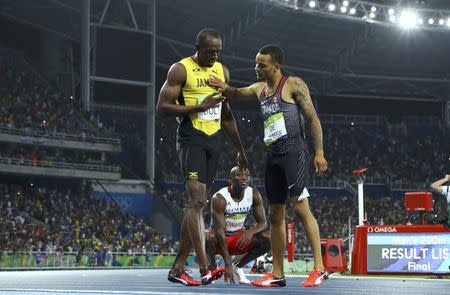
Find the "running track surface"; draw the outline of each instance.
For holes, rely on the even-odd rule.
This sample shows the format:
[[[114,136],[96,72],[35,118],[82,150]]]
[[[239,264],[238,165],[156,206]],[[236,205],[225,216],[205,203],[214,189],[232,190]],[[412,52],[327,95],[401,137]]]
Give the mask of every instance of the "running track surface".
[[[414,295],[437,294],[441,295],[450,294],[450,279],[427,279],[400,277],[390,278],[377,277],[333,276],[319,287],[311,288],[300,287],[300,283],[304,280],[305,276],[287,276],[287,286],[283,288],[260,288],[244,285],[235,285],[225,284],[222,279],[211,285],[196,287],[187,287],[167,281],[167,269],[136,269],[122,270],[74,270],[42,271],[20,271],[0,272],[0,294],[9,295],[60,295],[64,294],[79,295],[101,295],[105,294],[150,295],[181,294],[185,295],[216,294],[260,295],[279,294],[287,295],[294,294],[351,294],[368,295],[401,294]],[[198,271],[192,270],[192,276],[198,278]],[[249,279],[259,278],[255,275],[248,275]]]

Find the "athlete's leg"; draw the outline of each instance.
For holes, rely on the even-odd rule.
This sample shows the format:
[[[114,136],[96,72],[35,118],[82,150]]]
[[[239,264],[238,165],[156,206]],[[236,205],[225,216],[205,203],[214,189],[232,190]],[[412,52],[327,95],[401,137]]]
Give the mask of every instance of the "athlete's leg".
[[[215,269],[217,266],[215,258],[216,254],[217,244],[217,238],[214,230],[207,230],[205,235],[206,237],[206,245],[205,245],[207,257],[209,258],[210,266],[211,269]]]
[[[283,264],[284,253],[286,248],[286,240],[285,217],[285,204],[270,204],[269,209],[269,217],[271,224],[271,228],[270,232],[271,238],[271,244],[273,259],[273,273],[276,277],[280,278],[284,277]]]
[[[316,219],[310,210],[309,203],[307,198],[302,199],[299,201],[293,197],[293,203],[294,209],[297,215],[300,219],[302,223],[306,236],[309,242],[311,247],[314,260],[314,266],[321,271],[324,271],[325,268],[323,264],[321,249],[320,238],[320,234],[318,224]]]
[[[235,265],[240,268],[244,267],[246,265],[250,262],[270,251],[271,247],[270,239],[270,235],[268,231],[263,232],[256,235],[253,242],[253,246],[250,251],[249,251],[243,256],[238,260],[234,262],[234,266]]]
[[[283,165],[289,186],[289,192],[296,215],[300,218],[307,238],[311,246],[314,259],[314,263],[315,267],[322,271],[324,270],[322,259],[320,240],[319,229],[317,222],[309,207],[308,198],[309,195],[305,187],[307,175],[307,155],[306,146],[294,152],[289,152],[283,160]]]
[[[188,197],[185,215],[182,224],[180,242],[180,248],[174,263],[173,270],[182,270],[185,264],[190,251],[193,245],[199,264],[199,269],[202,274],[206,272],[208,261],[205,250],[205,229],[203,217],[203,211],[206,205],[206,187],[205,183],[206,175],[206,152],[201,146],[182,146],[179,152],[179,156],[181,164],[182,172],[186,180],[185,185]]]
[[[192,245],[188,229],[187,215],[185,215],[182,222],[181,226],[180,239],[179,249],[172,267],[172,271],[178,273],[183,270],[187,259],[190,252],[192,248]]]
[[[216,146],[209,146],[205,148],[206,156],[206,161],[205,165],[206,169],[205,177],[206,183],[205,199],[207,203],[208,212],[209,216],[211,212],[211,207],[208,203],[211,197],[212,184],[213,184],[217,169],[218,163],[218,158],[219,152]],[[206,241],[212,242],[206,245],[207,256],[209,259],[209,268],[214,270],[217,266],[215,260],[215,251],[217,247],[217,238],[214,231],[209,230],[210,236],[206,235]],[[210,215],[208,219],[212,218]]]
[[[180,247],[175,260],[173,268],[175,270],[181,270],[183,269],[190,251],[193,246],[199,262],[199,267],[202,272],[206,270],[206,266],[208,263],[205,252],[204,240],[204,233],[205,229],[203,219],[203,210],[206,204],[205,195],[205,185],[194,180],[188,180],[186,183],[186,187],[188,194],[188,200],[185,215],[182,222],[180,238]]]
[[[283,266],[283,259],[286,246],[285,212],[285,203],[287,199],[288,191],[287,179],[286,178],[285,173],[280,164],[283,157],[268,157],[266,163],[265,179],[266,191],[269,204],[270,236],[273,261],[273,273],[275,277],[280,278],[284,277]]]
[[[247,278],[243,268],[247,264],[252,261],[264,254],[268,252],[270,248],[270,239],[269,234],[266,241],[266,244],[262,243],[255,239],[253,244],[250,250],[238,259],[233,262],[233,268],[236,275],[240,284],[251,284],[251,281]]]
[[[188,196],[188,202],[185,215],[186,215],[186,221],[188,225],[188,232],[198,260],[200,272],[205,273],[207,269],[208,261],[205,250],[205,228],[203,216],[203,211],[206,205],[206,185],[195,180],[187,180],[186,185]]]

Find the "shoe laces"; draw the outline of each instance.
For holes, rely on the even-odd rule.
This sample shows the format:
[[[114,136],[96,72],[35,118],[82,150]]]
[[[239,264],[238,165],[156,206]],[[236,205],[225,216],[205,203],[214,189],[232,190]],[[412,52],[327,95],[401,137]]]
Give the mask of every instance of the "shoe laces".
[[[309,274],[306,280],[306,281],[311,282],[309,281],[315,280],[325,273],[326,272],[323,272],[314,267],[310,273]]]

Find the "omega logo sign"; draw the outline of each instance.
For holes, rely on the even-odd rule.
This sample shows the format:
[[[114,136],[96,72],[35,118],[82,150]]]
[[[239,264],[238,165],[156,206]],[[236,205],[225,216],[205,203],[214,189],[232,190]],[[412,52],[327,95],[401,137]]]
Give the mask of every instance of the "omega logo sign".
[[[395,227],[368,227],[367,232],[370,233],[388,233],[397,232],[397,231]]]

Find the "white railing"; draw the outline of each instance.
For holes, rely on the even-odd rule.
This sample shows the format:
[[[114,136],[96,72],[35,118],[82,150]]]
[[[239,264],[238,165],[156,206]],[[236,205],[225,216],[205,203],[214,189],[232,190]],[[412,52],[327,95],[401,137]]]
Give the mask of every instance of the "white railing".
[[[38,139],[40,138],[64,140],[79,141],[93,143],[116,144],[120,144],[120,140],[119,138],[91,136],[92,135],[75,134],[59,132],[48,132],[37,129],[29,128],[16,128],[10,127],[0,126],[0,133],[15,135],[23,136],[27,136]]]
[[[20,166],[26,166],[47,168],[68,169],[86,170],[90,171],[113,172],[120,172],[121,170],[119,166],[105,165],[78,164],[73,163],[61,162],[56,162],[49,160],[36,160],[24,159],[9,157],[0,156],[0,164],[4,164]]]

